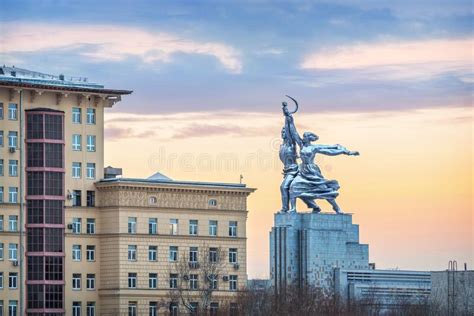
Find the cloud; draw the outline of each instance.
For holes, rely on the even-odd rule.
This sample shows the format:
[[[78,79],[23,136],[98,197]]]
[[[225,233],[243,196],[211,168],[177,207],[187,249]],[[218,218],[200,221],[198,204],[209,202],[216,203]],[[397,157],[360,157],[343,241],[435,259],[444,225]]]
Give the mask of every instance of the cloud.
[[[154,131],[146,131],[138,132],[135,130],[131,128],[122,128],[116,127],[110,126],[112,127],[107,127],[105,130],[105,136],[106,140],[110,141],[114,141],[127,138],[151,138],[157,135]]]
[[[309,70],[326,71],[345,71],[349,70],[376,79],[404,79],[433,77],[442,73],[451,72],[459,75],[472,72],[473,66],[473,57],[472,52],[474,41],[471,37],[467,39],[454,39],[396,42],[384,42],[329,48],[307,55],[301,64],[301,68]]]
[[[239,52],[229,45],[217,42],[198,41],[163,32],[152,32],[137,28],[107,25],[66,25],[22,23],[5,23],[2,28],[2,44],[0,54],[11,54],[46,51],[62,49],[77,50],[80,55],[98,61],[122,61],[130,57],[136,57],[148,64],[156,62],[171,63],[173,55],[180,53],[206,55],[214,57],[229,71],[233,73],[240,73],[242,69],[242,63],[239,56]]]

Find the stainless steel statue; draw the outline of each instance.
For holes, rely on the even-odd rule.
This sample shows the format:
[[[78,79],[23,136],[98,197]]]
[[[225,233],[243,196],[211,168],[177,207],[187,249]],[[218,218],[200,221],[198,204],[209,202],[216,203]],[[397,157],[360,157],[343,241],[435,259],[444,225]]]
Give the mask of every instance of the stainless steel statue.
[[[324,178],[319,167],[314,162],[316,154],[321,154],[333,156],[342,154],[355,156],[360,154],[356,151],[350,151],[340,145],[323,145],[311,143],[320,139],[317,135],[311,132],[304,132],[302,139],[296,129],[292,115],[298,111],[298,104],[296,100],[287,96],[294,101],[296,108],[293,112],[289,112],[287,103],[283,101],[283,112],[285,116],[285,126],[282,131],[283,143],[280,148],[280,158],[284,165],[284,178],[281,185],[282,207],[281,212],[296,212],[296,199],[299,198],[310,208],[315,212],[321,212],[320,207],[316,204],[315,199],[325,199],[332,205],[333,209],[336,213],[343,213],[335,200],[338,195],[339,183],[335,180],[328,180]],[[300,149],[299,153],[302,163],[298,166],[297,162],[296,143]]]

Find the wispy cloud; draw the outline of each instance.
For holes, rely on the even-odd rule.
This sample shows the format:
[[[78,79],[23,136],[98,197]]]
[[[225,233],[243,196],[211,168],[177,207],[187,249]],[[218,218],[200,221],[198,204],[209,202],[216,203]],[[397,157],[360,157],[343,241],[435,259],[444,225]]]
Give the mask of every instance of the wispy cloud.
[[[66,49],[77,50],[78,54],[98,61],[121,61],[131,57],[137,57],[145,63],[161,62],[166,63],[172,62],[173,55],[180,53],[206,55],[215,57],[227,70],[233,73],[240,73],[242,69],[242,63],[237,50],[227,44],[215,42],[198,41],[163,32],[152,32],[138,28],[108,25],[65,25],[25,23],[4,23],[3,28],[1,54],[11,54]]]
[[[473,68],[473,57],[472,52],[474,39],[468,38],[466,39],[454,39],[396,42],[384,42],[327,48],[321,51],[313,53],[305,57],[301,65],[303,69],[323,71],[339,71],[350,70],[374,78],[398,79],[423,78],[432,77],[442,73],[453,72],[460,75],[472,72]]]

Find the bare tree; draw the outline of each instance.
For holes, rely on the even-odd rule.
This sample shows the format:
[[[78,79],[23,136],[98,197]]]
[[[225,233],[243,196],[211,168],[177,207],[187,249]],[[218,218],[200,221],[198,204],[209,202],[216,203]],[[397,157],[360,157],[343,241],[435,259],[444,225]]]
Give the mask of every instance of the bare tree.
[[[225,263],[225,252],[221,248],[204,246],[198,250],[197,247],[191,247],[189,252],[181,252],[178,259],[171,269],[170,275],[176,275],[176,281],[170,279],[170,288],[169,295],[172,301],[181,304],[189,312],[196,315],[206,315],[210,308],[214,292],[218,290],[218,280],[222,273]]]

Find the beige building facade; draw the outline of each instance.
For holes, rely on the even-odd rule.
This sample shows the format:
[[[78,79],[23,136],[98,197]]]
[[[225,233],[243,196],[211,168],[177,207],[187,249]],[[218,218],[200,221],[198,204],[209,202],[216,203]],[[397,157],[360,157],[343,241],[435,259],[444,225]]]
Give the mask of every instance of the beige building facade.
[[[175,309],[171,296],[170,282],[174,282],[177,263],[170,259],[177,253],[177,262],[197,251],[199,255],[218,249],[222,252],[220,270],[212,303],[229,304],[239,288],[246,284],[246,240],[247,196],[254,191],[241,184],[233,184],[174,181],[165,177],[145,179],[104,178],[104,109],[112,106],[132,91],[107,89],[100,85],[87,82],[84,78],[68,79],[63,76],[53,76],[16,68],[0,67],[0,311],[6,315],[123,315],[163,314]],[[199,264],[189,263],[190,274],[177,276],[179,281],[194,282],[194,276],[200,274]]]

